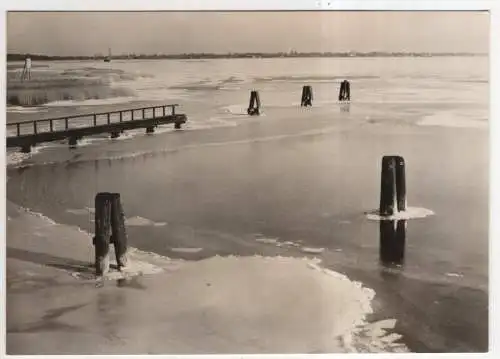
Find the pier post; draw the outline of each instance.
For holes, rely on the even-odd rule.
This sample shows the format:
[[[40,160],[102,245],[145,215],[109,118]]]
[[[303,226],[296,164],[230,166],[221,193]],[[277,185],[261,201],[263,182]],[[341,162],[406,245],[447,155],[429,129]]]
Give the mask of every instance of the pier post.
[[[380,261],[385,265],[403,265],[405,253],[406,231],[407,225],[406,220],[381,220],[380,223]]]
[[[349,81],[345,80],[343,80],[340,85],[340,87],[338,99],[340,101],[350,101],[350,85]]]
[[[379,211],[380,216],[390,216],[399,211],[405,211],[407,207],[406,190],[405,161],[403,157],[399,156],[385,156],[382,158],[381,181],[380,206]]]
[[[127,265],[127,237],[125,223],[125,217],[119,193],[112,193],[112,202],[111,217],[112,235],[110,241],[114,245],[115,255],[117,262],[118,268],[119,270]]]
[[[405,163],[404,158],[400,156],[394,156],[394,158],[396,169],[396,187],[397,203],[397,207],[398,211],[405,211],[407,206],[406,191]]]
[[[68,141],[70,148],[76,148],[77,144],[78,138],[74,136],[71,136]]]
[[[111,132],[110,136],[113,140],[113,138],[117,138],[121,136],[120,135],[121,131],[114,131],[112,132]]]
[[[177,129],[181,129],[182,123],[183,122],[177,121],[176,121],[174,125],[174,128]]]
[[[396,207],[396,166],[394,156],[384,156],[382,159],[381,180],[380,201],[379,214],[382,216],[389,216],[393,215]]]
[[[155,132],[154,127],[155,126],[151,126],[146,128],[146,133],[149,134],[153,133]]]
[[[261,106],[259,94],[257,91],[251,91],[249,107],[248,108],[247,113],[252,116],[255,115],[260,115],[260,106]]]
[[[112,193],[103,192],[97,194],[95,198],[95,235],[94,239],[95,253],[95,261],[96,275],[101,276],[105,274],[109,271],[109,246],[112,233],[112,210],[114,197]]]
[[[30,153],[31,151],[31,149],[32,145],[28,143],[29,144],[25,144],[21,146],[21,152],[24,153]]]
[[[303,86],[301,101],[301,106],[303,107],[312,106],[312,98],[313,100],[312,87],[310,86]]]

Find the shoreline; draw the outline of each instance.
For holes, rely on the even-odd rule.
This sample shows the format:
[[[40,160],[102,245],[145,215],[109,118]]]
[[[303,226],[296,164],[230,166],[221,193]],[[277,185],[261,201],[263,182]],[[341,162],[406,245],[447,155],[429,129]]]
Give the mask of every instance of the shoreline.
[[[394,311],[394,307],[400,307],[402,303],[395,302],[390,293],[384,293],[384,289],[374,278],[373,273],[368,273],[362,269],[357,269],[349,265],[333,265],[327,261],[320,259],[316,259],[316,255],[309,255],[303,252],[297,251],[294,253],[288,253],[283,256],[279,254],[274,254],[269,257],[262,257],[278,259],[284,258],[316,262],[320,267],[328,270],[332,270],[346,276],[356,283],[360,283],[364,286],[375,289],[376,293],[372,302],[373,312],[367,314],[367,325],[376,327],[379,322],[383,324],[388,320],[393,320]],[[391,338],[396,340],[396,346],[400,349],[399,343],[403,344],[409,351],[417,353],[434,352],[470,352],[470,348],[466,346],[457,345],[457,341],[453,344],[444,344],[451,338],[436,336],[434,329],[421,322],[418,310],[416,313],[410,314],[403,309],[399,312],[405,313],[403,318],[395,319],[393,329],[388,328],[388,335],[394,335]],[[184,263],[190,263],[203,262],[215,258],[251,258],[256,256],[240,255],[217,255],[207,258],[195,259],[183,258],[182,253],[178,253],[178,256],[171,256],[167,257],[153,252],[144,252],[135,248],[131,248],[133,258],[143,262],[139,267],[146,268],[145,279],[151,275],[155,276],[160,275],[165,268],[176,268]],[[31,216],[37,217],[45,221],[51,221],[49,224],[63,227],[81,235],[90,237],[88,233],[77,226],[72,226],[57,223],[42,214],[34,212],[29,212],[24,208],[13,202],[8,199],[9,206],[15,206],[17,210],[26,212]],[[83,280],[82,285],[92,285],[93,281],[89,282],[88,267],[92,272],[91,255],[87,255],[87,268],[82,268],[82,263],[86,261],[81,259],[78,265],[84,276],[79,277],[71,274],[71,280],[77,280],[75,284]],[[474,288],[461,287],[451,283],[447,287],[446,283],[435,282],[436,290],[450,288],[452,292],[458,289],[470,291],[477,301],[477,295],[482,296],[483,290],[478,291]],[[441,345],[448,349],[440,351],[432,351],[429,344],[422,340],[425,339],[431,341],[443,341]],[[127,279],[127,274],[124,278],[116,272],[111,275],[111,280],[120,280],[120,278],[134,281],[136,277],[142,280],[144,275],[135,273]],[[487,341],[487,327],[476,332],[474,336],[476,341]],[[414,335],[411,328],[417,328],[423,325],[427,328],[424,334]],[[27,263],[24,259],[20,259],[22,263],[13,264],[15,268],[24,268]],[[470,332],[459,335],[467,342]],[[410,301],[403,306],[411,305],[405,310],[415,310]],[[38,266],[35,272],[39,269],[51,267],[45,267],[46,264],[42,264],[42,267]],[[420,279],[412,280],[414,284],[419,285]],[[70,280],[68,270],[62,269],[68,273],[61,276],[66,276]],[[12,258],[9,254],[8,244],[7,247],[7,258]],[[41,270],[42,275],[49,271]],[[48,260],[53,259],[58,257],[47,257]],[[87,248],[91,248],[91,245],[87,244]],[[423,288],[427,285],[422,282]],[[398,273],[388,274],[394,276]],[[487,289],[486,291],[486,304],[487,302]],[[80,247],[84,242],[79,242]],[[401,340],[397,339],[402,335]],[[14,260],[19,260],[19,256]]]
[[[391,53],[381,52],[344,52],[342,53],[246,53],[224,54],[202,54],[198,53],[188,54],[162,55],[138,55],[134,57],[129,57],[125,55],[117,55],[113,56],[113,60],[206,60],[228,59],[279,58],[289,59],[294,58],[370,58],[385,58],[418,57],[416,58],[427,57],[488,57],[487,53],[438,53],[418,52],[414,53],[406,52],[395,52]],[[31,54],[32,60],[37,61],[103,61],[106,56],[55,56],[36,54]],[[20,62],[24,61],[26,55],[20,54],[7,54],[7,63]]]
[[[218,256],[196,261],[169,258],[154,254],[131,249],[130,257],[136,268],[142,268],[143,273],[136,272],[123,276],[117,274],[117,272],[111,274],[104,284],[103,288],[93,288],[96,282],[91,278],[92,267],[88,260],[92,251],[87,249],[92,246],[82,241],[83,237],[88,235],[81,230],[52,222],[48,218],[38,214],[28,212],[20,207],[9,201],[8,204],[8,224],[12,228],[12,221],[31,222],[22,224],[29,227],[36,223],[34,232],[32,232],[33,228],[26,228],[27,232],[21,235],[25,240],[15,239],[20,234],[9,234],[10,242],[7,246],[7,292],[8,303],[11,303],[8,317],[7,334],[11,344],[23,353],[28,354],[30,348],[23,348],[21,344],[24,330],[35,325],[25,321],[29,318],[34,319],[33,314],[25,313],[22,320],[12,318],[12,311],[16,313],[23,308],[27,307],[30,302],[42,301],[38,305],[45,308],[48,304],[41,304],[45,301],[36,294],[44,291],[45,295],[53,296],[65,289],[62,288],[72,288],[71,290],[74,294],[69,304],[74,303],[76,293],[81,292],[84,297],[93,296],[100,290],[105,290],[111,293],[118,293],[124,290],[123,286],[142,287],[146,286],[155,291],[158,285],[162,286],[168,283],[163,281],[169,278],[168,281],[175,280],[177,273],[188,270],[190,281],[197,281],[201,273],[197,271],[193,272],[190,268],[195,268],[199,266],[206,269],[204,276],[210,275],[212,266],[229,265],[234,262],[238,269],[228,271],[229,267],[221,272],[217,268],[211,283],[215,286],[218,281],[220,285],[224,285],[225,281],[221,282],[217,278],[217,276],[228,276],[228,273],[236,273],[252,278],[256,276],[252,281],[258,280],[260,286],[269,281],[266,277],[278,275],[276,279],[280,278],[280,282],[285,279],[282,275],[274,274],[274,271],[265,271],[265,276],[263,277],[252,263],[259,266],[271,266],[279,271],[280,263],[284,266],[289,265],[291,270],[295,266],[303,263],[308,266],[304,273],[309,276],[310,271],[321,273],[321,271],[325,271],[321,265],[317,267],[318,261],[306,257],[300,258],[276,256],[278,257],[242,256],[233,255],[220,257]],[[351,338],[359,348],[352,347],[343,339],[338,342],[339,338],[330,337],[331,344],[326,344],[325,339],[321,339],[322,345],[336,349],[332,352],[342,352],[363,351],[373,345],[371,349],[374,353],[380,351],[382,347],[377,347],[387,345],[386,349],[390,349],[398,352],[407,350],[398,343],[399,335],[391,330],[395,323],[385,318],[375,321],[377,322],[364,320],[365,315],[371,316],[370,298],[364,305],[363,316],[356,320],[356,325],[352,328],[359,327],[352,333],[356,333],[354,339]],[[368,288],[363,286],[358,282],[352,282],[341,274],[333,272],[327,272],[333,275],[332,280],[341,281],[334,285],[348,285],[345,289],[351,288],[351,284],[356,288]],[[302,352],[295,350],[288,351],[287,347],[286,334],[281,341],[282,349],[272,344],[268,344],[267,347],[276,349],[269,351],[274,353],[285,352]],[[43,235],[43,231],[53,231],[63,237],[67,237],[66,241],[73,237],[80,237],[69,243],[65,243],[61,242],[60,238],[48,238]],[[249,349],[254,345],[250,339],[250,344],[245,344],[243,352],[254,353],[262,352],[267,354],[268,350],[259,351],[259,345],[255,346],[254,349]],[[286,286],[281,289],[287,292],[299,290],[304,285],[309,286],[308,282],[302,282],[302,285],[294,284],[292,288]],[[114,353],[129,354],[129,351],[117,351],[109,342],[107,348],[101,348],[101,353],[107,353],[109,349]],[[294,274],[288,272],[286,277],[291,280],[296,281],[302,270],[298,266]],[[243,310],[248,307],[250,317],[260,315],[258,310],[254,315],[251,302],[250,302],[241,308]],[[26,336],[27,342],[36,343],[40,344],[43,339],[37,340]],[[46,320],[44,325],[44,320],[37,325],[48,328],[50,327],[50,320]],[[186,349],[185,354],[197,353],[199,350],[195,348]],[[376,345],[373,342],[373,334],[377,338],[385,338]],[[346,309],[352,307],[354,302],[349,300],[342,305],[347,305]],[[233,350],[222,349],[222,351],[214,351],[214,353],[229,352],[235,352],[233,346]],[[118,280],[117,285],[122,288],[111,288],[112,284],[114,280]],[[197,312],[198,301],[195,299],[193,311]],[[243,268],[248,265],[252,266],[250,272],[246,272]],[[264,308],[271,317],[278,309],[274,309],[270,312]],[[323,284],[320,288],[322,294],[326,296],[324,285]],[[10,354],[16,354],[10,348],[8,344],[7,351]],[[27,236],[32,237],[29,243],[25,243]],[[88,339],[88,344],[94,343],[95,339]],[[33,347],[31,350],[40,354],[37,348]],[[12,307],[14,298],[19,303]],[[284,334],[280,332],[271,332],[279,336]],[[166,352],[153,350],[153,352],[164,354]],[[189,302],[189,294],[183,300]],[[254,295],[249,292],[247,300]],[[171,308],[167,311],[172,311],[176,312],[176,308]],[[336,301],[335,297],[331,297],[332,303]],[[186,310],[185,305],[183,305],[184,309],[179,312],[179,314]],[[309,337],[309,340],[315,341],[318,339]],[[182,297],[182,293],[177,292],[176,295]],[[310,299],[302,299],[305,304]],[[326,315],[321,310],[318,315]],[[60,354],[58,353],[46,352],[46,354]],[[357,314],[355,315],[352,311],[353,318],[357,318]],[[322,352],[327,353],[328,351],[319,350],[318,352]],[[71,352],[74,354],[83,354],[79,352]],[[248,339],[239,339],[244,342],[248,340]],[[308,303],[306,308],[312,308]],[[65,348],[62,353],[68,353]],[[368,294],[369,298],[375,294]],[[75,322],[82,322],[80,318]],[[237,327],[232,330],[241,330]],[[97,354],[90,351],[88,354]],[[346,291],[340,298],[348,293]],[[45,333],[43,329],[39,334]],[[89,291],[94,292],[94,294],[89,294]],[[274,295],[279,297],[279,292]],[[19,219],[19,216],[27,218]],[[370,293],[370,289],[366,289],[368,293]],[[231,314],[235,309],[231,308]],[[87,326],[93,326],[90,322]],[[338,295],[343,292],[337,291]],[[238,316],[235,311],[233,315]],[[259,328],[261,324],[256,323]],[[58,247],[53,247],[57,243]],[[276,315],[281,315],[277,311]],[[271,285],[275,287],[276,283]],[[199,339],[203,340],[203,336]],[[124,295],[131,295],[126,293]],[[255,303],[260,302],[256,300]],[[69,324],[70,322],[64,321]]]

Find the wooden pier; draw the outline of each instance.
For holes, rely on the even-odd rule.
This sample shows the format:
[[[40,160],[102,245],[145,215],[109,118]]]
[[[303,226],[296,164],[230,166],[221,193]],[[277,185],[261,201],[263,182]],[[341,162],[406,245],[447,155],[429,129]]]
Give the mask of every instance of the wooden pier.
[[[141,128],[145,128],[147,133],[153,133],[155,128],[159,125],[168,124],[174,124],[176,129],[180,129],[182,124],[186,123],[187,119],[186,114],[176,114],[175,109],[177,104],[166,105],[88,114],[13,123],[7,124],[7,148],[18,147],[25,153],[31,152],[31,147],[39,143],[63,140],[68,140],[70,146],[75,146],[78,140],[86,136],[108,133],[114,138],[119,137],[124,131]],[[169,108],[168,114],[166,108]]]

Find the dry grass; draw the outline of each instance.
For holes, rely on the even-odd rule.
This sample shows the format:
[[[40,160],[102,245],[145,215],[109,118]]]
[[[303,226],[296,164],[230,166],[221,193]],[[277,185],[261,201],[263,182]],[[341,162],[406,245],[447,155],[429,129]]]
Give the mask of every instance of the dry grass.
[[[13,73],[8,75],[7,86],[7,104],[21,106],[36,106],[45,104],[51,102],[69,100],[77,100],[100,99],[121,96],[133,96],[133,91],[128,89],[112,87],[110,79],[96,78],[90,78],[55,75],[51,72],[45,73],[39,72],[33,74],[33,78],[29,81],[21,81],[18,74]]]

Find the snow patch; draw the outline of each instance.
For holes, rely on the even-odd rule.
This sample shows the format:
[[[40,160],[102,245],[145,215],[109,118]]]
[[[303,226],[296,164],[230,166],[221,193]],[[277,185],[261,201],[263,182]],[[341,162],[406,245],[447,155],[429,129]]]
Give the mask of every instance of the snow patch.
[[[382,216],[379,214],[379,210],[376,210],[366,213],[366,217],[370,220],[380,221],[381,220],[407,220],[411,219],[424,218],[435,214],[433,211],[425,208],[413,207],[409,207],[404,211],[397,212],[390,216]]]

